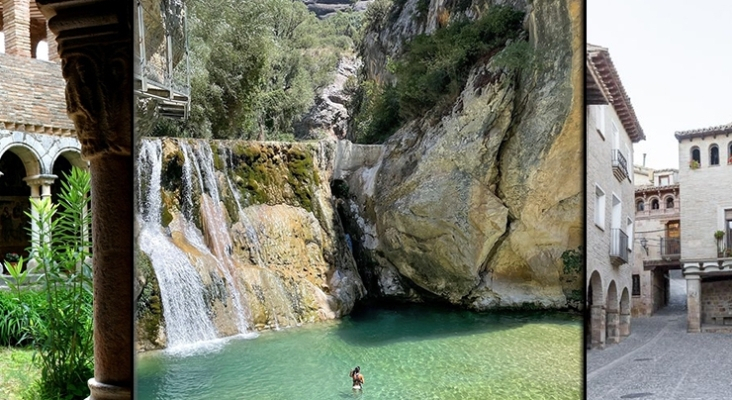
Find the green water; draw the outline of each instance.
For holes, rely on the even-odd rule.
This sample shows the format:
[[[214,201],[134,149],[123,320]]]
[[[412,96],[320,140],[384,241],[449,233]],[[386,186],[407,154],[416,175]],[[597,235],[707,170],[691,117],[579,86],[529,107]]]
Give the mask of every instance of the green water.
[[[387,307],[381,306],[359,311],[339,321],[311,325],[274,332],[265,332],[252,339],[234,339],[210,345],[216,347],[183,356],[158,352],[140,355],[137,364],[137,394],[139,399],[480,399],[581,399],[581,320],[579,316],[557,313],[486,314],[409,305]],[[362,391],[353,391],[348,373],[356,365],[360,366],[366,381]]]

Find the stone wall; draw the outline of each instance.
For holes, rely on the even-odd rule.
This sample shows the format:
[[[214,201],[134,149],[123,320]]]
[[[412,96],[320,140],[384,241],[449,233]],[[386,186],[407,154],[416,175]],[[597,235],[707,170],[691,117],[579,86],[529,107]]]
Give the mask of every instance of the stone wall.
[[[630,138],[622,129],[622,125],[617,114],[611,106],[590,106],[587,118],[586,177],[587,181],[586,204],[586,224],[587,274],[588,280],[594,271],[598,271],[602,279],[603,297],[605,299],[612,280],[616,283],[618,300],[624,289],[631,291],[632,275],[635,253],[640,251],[640,246],[632,245],[633,238],[627,230],[627,218],[634,218],[634,189],[633,182],[626,178],[621,182],[613,175],[612,164],[612,150],[615,146],[610,130],[613,122],[619,129],[619,148],[625,153],[628,147],[631,152],[631,157],[627,157],[628,173],[632,175],[632,145]],[[621,200],[620,227],[628,236],[633,250],[627,254],[630,262],[616,267],[610,263],[613,194]],[[604,223],[600,225],[595,223],[595,208],[596,188],[600,188],[605,195]],[[601,113],[604,114],[604,123],[601,127],[599,122]]]
[[[730,138],[722,136],[708,136],[703,138],[685,139],[679,143],[679,179],[683,188],[680,194],[682,206],[681,211],[681,241],[682,245],[681,254],[682,260],[691,259],[717,258],[717,245],[713,235],[716,230],[724,230],[724,209],[732,209],[732,198],[726,188],[732,187],[732,165],[727,163]],[[701,164],[700,168],[693,170],[689,167],[692,147],[700,148]],[[720,164],[712,167],[709,162],[709,146],[716,143],[719,147]]]
[[[732,325],[732,279],[728,279],[720,281],[702,282],[701,297],[702,295],[702,324]]]

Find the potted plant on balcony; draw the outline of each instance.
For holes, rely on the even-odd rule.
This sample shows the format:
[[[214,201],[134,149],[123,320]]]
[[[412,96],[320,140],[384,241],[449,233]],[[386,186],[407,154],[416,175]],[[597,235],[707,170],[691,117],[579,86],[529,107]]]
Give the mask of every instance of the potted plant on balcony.
[[[695,170],[699,168],[700,167],[700,163],[699,162],[695,160],[691,160],[689,163],[689,165],[690,169]]]
[[[722,247],[722,239],[724,238],[725,232],[721,230],[717,230],[716,232],[715,230],[714,236],[717,242],[718,256],[718,257],[722,257],[723,255],[724,250]]]

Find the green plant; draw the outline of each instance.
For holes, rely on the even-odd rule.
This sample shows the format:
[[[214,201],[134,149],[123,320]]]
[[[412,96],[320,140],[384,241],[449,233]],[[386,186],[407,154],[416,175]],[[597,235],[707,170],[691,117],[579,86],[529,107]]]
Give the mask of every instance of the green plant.
[[[716,230],[714,234],[715,239],[720,240],[724,237],[725,233],[725,232],[721,230]]]
[[[41,281],[47,305],[40,322],[31,328],[41,372],[42,385],[38,385],[41,398],[83,399],[88,393],[86,381],[93,375],[92,291],[91,268],[88,262],[90,243],[89,239],[91,216],[89,208],[90,177],[88,172],[73,168],[63,181],[58,205],[51,203],[50,198],[31,199],[32,212],[28,214],[35,229],[35,233],[30,256],[35,259],[42,274]]]
[[[12,262],[18,262],[20,257],[17,253],[12,253],[12,252],[10,253],[6,253],[5,257],[5,261]]]
[[[691,160],[689,164],[690,169],[695,170],[701,167],[699,162],[695,160]]]
[[[564,274],[580,273],[582,269],[583,257],[582,246],[580,246],[575,250],[567,250],[563,252],[561,256],[564,266]]]

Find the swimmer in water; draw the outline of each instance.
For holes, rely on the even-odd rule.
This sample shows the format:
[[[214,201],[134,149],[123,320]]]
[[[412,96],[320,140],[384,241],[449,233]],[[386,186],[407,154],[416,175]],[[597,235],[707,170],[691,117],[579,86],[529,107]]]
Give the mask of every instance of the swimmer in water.
[[[355,369],[350,372],[350,376],[352,379],[353,385],[353,389],[362,389],[362,385],[363,385],[365,381],[363,376],[360,372],[360,366],[357,366]]]

